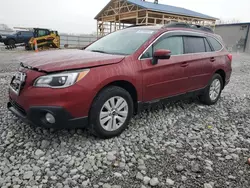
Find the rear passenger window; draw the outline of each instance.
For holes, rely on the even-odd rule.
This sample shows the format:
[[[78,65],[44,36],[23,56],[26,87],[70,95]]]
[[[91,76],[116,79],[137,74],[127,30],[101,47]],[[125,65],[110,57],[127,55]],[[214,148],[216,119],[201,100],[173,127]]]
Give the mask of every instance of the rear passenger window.
[[[209,40],[214,50],[214,51],[218,51],[222,49],[222,45],[215,39],[212,37],[208,37]]]
[[[185,44],[185,53],[197,53],[206,52],[205,44],[204,41],[203,37],[191,37],[187,36],[183,38],[185,38],[184,46]]]
[[[206,49],[206,52],[211,52],[212,51],[210,45],[208,43],[206,38],[204,38],[205,45]]]
[[[22,35],[25,36],[31,36],[31,33],[29,32],[22,32]]]

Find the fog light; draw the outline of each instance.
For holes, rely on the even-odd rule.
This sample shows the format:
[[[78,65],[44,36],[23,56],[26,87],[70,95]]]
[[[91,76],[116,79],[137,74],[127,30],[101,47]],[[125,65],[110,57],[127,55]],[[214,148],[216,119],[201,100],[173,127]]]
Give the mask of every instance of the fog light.
[[[53,115],[49,113],[48,112],[45,116],[47,122],[51,124],[54,124],[55,123],[55,119]]]

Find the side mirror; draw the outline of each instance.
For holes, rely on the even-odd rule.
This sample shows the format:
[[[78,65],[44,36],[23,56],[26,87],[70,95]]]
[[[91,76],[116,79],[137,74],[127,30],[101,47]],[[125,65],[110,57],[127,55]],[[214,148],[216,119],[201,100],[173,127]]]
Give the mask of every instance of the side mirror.
[[[153,54],[152,64],[154,65],[158,63],[158,59],[170,59],[171,53],[171,52],[172,51],[163,49],[160,49],[156,50]]]

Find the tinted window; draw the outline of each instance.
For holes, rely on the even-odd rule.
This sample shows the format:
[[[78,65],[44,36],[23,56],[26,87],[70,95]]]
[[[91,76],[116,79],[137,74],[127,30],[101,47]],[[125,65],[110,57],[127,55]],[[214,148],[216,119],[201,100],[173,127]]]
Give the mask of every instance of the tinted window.
[[[212,37],[208,37],[209,40],[214,50],[214,51],[218,51],[221,50],[222,46],[217,40]]]
[[[128,28],[129,29],[120,30],[112,33],[98,40],[86,48],[85,50],[94,51],[101,51],[102,53],[119,54],[123,54],[128,55],[132,54],[144,43],[155,33],[155,30],[148,29]]]
[[[207,41],[208,40],[204,38],[205,45],[206,49],[207,52],[211,52],[212,51],[210,46]]]
[[[169,50],[171,51],[171,55],[178,55],[183,54],[183,41],[182,36],[175,36],[171,37],[159,39],[159,41],[153,44],[142,56],[142,58],[151,58],[153,55],[153,51],[157,50],[158,49],[164,49]]]
[[[185,53],[197,53],[206,52],[206,51],[205,45],[203,37],[185,37]]]

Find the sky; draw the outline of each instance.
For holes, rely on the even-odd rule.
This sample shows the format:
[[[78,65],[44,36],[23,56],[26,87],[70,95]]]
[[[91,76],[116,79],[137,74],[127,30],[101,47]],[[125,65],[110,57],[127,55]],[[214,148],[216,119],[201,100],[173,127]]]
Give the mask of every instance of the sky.
[[[0,6],[2,7],[0,11],[0,24],[6,24],[11,27],[43,27],[58,30],[59,32],[81,34],[88,34],[96,31],[96,22],[94,18],[110,0],[45,0],[41,1],[31,0],[0,0]],[[181,7],[212,16],[224,20],[230,20],[235,19],[244,22],[250,22],[250,13],[249,9],[250,5],[250,0],[237,0],[239,1],[231,0],[159,0],[159,3],[164,4]],[[154,0],[146,0],[150,2]]]

